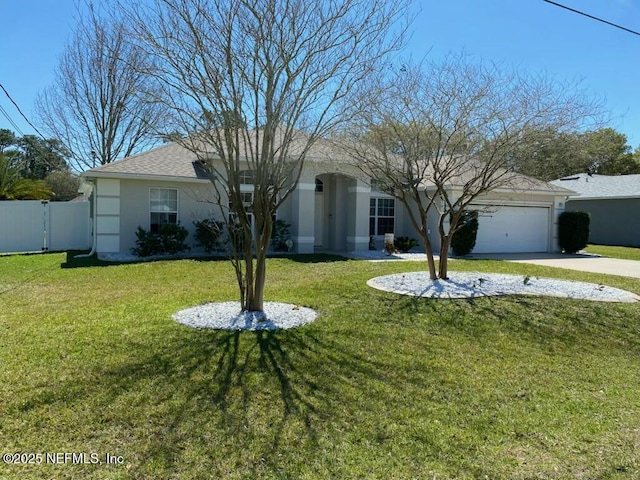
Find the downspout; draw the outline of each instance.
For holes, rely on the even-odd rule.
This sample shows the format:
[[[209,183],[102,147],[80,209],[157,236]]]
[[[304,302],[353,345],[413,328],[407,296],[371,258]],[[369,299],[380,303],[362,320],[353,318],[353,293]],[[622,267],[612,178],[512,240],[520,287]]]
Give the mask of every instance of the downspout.
[[[94,180],[87,180],[87,182],[92,184],[93,209],[92,226],[92,236],[93,238],[92,243],[92,247],[89,253],[76,255],[75,254],[74,258],[85,258],[93,256],[95,254],[97,246],[97,227],[96,223],[97,193],[97,182]]]

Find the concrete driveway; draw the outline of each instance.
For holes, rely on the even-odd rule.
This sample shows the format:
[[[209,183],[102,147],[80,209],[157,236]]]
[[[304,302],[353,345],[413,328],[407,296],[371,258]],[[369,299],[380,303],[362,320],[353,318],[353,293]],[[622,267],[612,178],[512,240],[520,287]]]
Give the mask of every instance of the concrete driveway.
[[[520,263],[526,263],[566,269],[596,273],[616,275],[629,277],[640,278],[640,261],[618,259],[586,254],[576,254],[572,255],[562,254],[553,254],[541,253],[539,254],[486,254],[470,255],[468,258],[501,260]]]

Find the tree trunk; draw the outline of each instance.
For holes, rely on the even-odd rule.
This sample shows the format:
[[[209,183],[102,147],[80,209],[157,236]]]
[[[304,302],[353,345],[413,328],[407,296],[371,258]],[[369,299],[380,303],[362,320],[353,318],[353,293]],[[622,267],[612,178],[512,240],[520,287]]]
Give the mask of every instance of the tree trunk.
[[[252,301],[247,303],[247,311],[256,312],[264,312],[264,290],[266,278],[266,257],[258,257],[256,260],[255,273],[252,296]]]
[[[430,278],[432,280],[437,280],[436,272],[435,263],[433,255],[433,249],[430,240],[426,234],[421,230],[420,235],[424,250],[427,256],[427,260]]]
[[[441,240],[440,255],[439,263],[438,276],[441,279],[448,279],[448,259],[449,251],[451,240],[451,235],[444,235]]]
[[[264,294],[266,279],[266,268],[267,256],[273,225],[270,211],[266,211],[263,216],[256,215],[255,233],[254,237],[255,251],[255,265],[252,260],[252,265],[256,266],[252,271],[252,282],[247,281],[247,285],[249,290],[246,303],[243,307],[243,311],[260,312],[264,312]]]
[[[255,278],[253,257],[252,240],[250,226],[244,225],[242,235],[243,240],[241,257],[245,265],[243,284],[240,289],[244,291],[244,299],[242,299],[242,292],[241,295],[241,307],[242,311],[250,311],[249,306],[254,303],[254,294],[255,290],[254,286]]]

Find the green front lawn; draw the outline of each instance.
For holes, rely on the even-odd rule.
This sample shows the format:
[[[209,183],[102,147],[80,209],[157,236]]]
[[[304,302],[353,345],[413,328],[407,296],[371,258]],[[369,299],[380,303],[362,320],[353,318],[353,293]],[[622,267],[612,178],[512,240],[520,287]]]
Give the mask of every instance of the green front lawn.
[[[41,465],[0,465],[0,478],[54,479],[368,478],[475,479],[635,479],[640,477],[640,304],[597,303],[553,298],[513,297],[457,301],[414,299],[373,290],[364,284],[370,277],[424,267],[414,262],[375,263],[320,257],[269,260],[267,299],[313,306],[321,315],[313,325],[275,333],[199,331],[178,325],[169,317],[177,310],[205,302],[235,299],[233,272],[227,262],[178,261],[62,269],[64,254],[0,257],[0,443],[3,453],[94,453],[103,462],[106,455],[121,456],[123,465],[57,463],[65,457],[42,457]],[[452,269],[544,275],[599,282],[640,293],[640,280],[559,270],[508,262],[454,261]]]
[[[627,247],[613,246],[597,245],[589,244],[585,250],[587,253],[596,254],[608,257],[640,261],[640,247]]]

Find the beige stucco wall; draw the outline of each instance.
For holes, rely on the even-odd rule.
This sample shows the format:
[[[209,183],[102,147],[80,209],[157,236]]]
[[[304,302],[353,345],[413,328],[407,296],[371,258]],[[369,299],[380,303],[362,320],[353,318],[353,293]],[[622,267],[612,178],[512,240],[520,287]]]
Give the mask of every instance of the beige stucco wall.
[[[291,238],[294,243],[293,251],[300,253],[313,253],[317,245],[326,250],[361,250],[369,248],[369,201],[371,197],[389,197],[379,192],[371,191],[369,183],[355,167],[312,161],[307,163],[296,189],[278,209],[277,217],[291,224]],[[185,181],[129,179],[98,179],[98,201],[97,216],[98,252],[113,251],[128,253],[135,246],[137,226],[150,229],[149,188],[178,188],[178,220],[189,232],[188,242],[194,252],[200,251],[195,245],[193,221],[205,218],[217,218],[221,214],[218,206],[212,203],[214,189],[208,181]],[[564,208],[564,197],[540,194],[518,193],[495,193],[477,199],[474,203],[484,203],[510,205],[544,206],[549,208],[549,232],[551,249],[557,249],[557,217]],[[405,207],[400,201],[395,200],[395,235],[418,238]],[[438,215],[435,210],[429,217],[427,226],[435,252],[439,249]],[[325,191],[320,195],[315,192],[316,177],[323,181]],[[376,237],[376,246],[382,248],[382,237]],[[316,200],[322,201],[322,209],[316,209]],[[321,212],[322,218],[316,219],[316,212]]]
[[[294,243],[294,251],[300,253],[311,253],[315,251],[316,234],[320,235],[323,248],[335,250],[355,250],[366,249],[368,245],[369,209],[369,183],[363,180],[359,171],[354,167],[346,165],[335,165],[329,162],[308,161],[297,187],[278,209],[277,218],[285,221],[291,225],[291,237]],[[97,224],[98,228],[98,253],[115,252],[129,253],[135,245],[138,225],[145,229],[150,229],[150,188],[176,188],[178,192],[178,220],[189,232],[187,242],[195,253],[201,250],[195,245],[193,221],[205,218],[219,218],[220,208],[206,199],[213,200],[213,188],[208,181],[179,181],[167,179],[98,178]],[[323,218],[321,231],[315,232],[316,195],[315,182],[318,176],[325,181],[325,189],[323,200]]]
[[[212,198],[213,188],[209,182],[179,182],[148,180],[120,180],[120,251],[127,254],[135,246],[136,238],[135,233],[139,225],[147,231],[150,227],[150,214],[149,209],[150,195],[149,191],[151,187],[164,188],[178,188],[178,221],[190,232],[186,242],[192,247],[193,251],[198,251],[194,238],[195,228],[193,224],[195,220],[214,217],[219,217],[218,208],[205,200]]]

